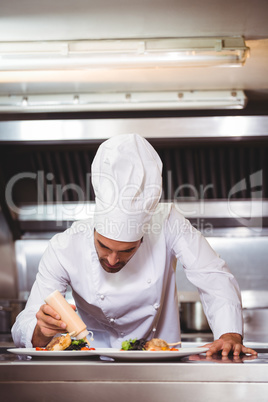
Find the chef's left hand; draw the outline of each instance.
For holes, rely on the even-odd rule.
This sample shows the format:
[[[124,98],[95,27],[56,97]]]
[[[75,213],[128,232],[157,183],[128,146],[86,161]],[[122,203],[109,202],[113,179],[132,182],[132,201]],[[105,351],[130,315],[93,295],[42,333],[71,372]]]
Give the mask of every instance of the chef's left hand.
[[[211,343],[204,345],[204,347],[209,347],[209,349],[206,353],[207,356],[212,356],[213,354],[221,351],[222,356],[228,356],[231,352],[234,356],[238,356],[241,354],[246,354],[257,355],[257,352],[255,350],[245,347],[242,343],[242,338],[240,334],[234,333],[227,333],[222,335],[219,339]]]

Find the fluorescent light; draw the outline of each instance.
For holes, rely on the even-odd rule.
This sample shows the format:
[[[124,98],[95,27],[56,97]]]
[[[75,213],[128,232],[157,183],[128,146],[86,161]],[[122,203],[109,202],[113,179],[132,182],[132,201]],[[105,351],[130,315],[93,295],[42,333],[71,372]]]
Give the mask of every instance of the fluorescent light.
[[[0,111],[11,112],[36,112],[77,111],[112,111],[135,110],[162,110],[221,109],[231,108],[240,109],[245,107],[247,99],[243,91],[239,90],[226,91],[177,91],[155,92],[133,92],[125,93],[121,92],[107,93],[62,94],[50,94],[6,96],[0,96]]]
[[[249,55],[249,50],[242,37],[209,38],[182,38],[160,39],[141,39],[107,40],[60,42],[26,42],[0,43],[0,71],[16,71],[57,70],[100,69],[121,68],[146,68],[169,67],[208,66],[242,66]]]

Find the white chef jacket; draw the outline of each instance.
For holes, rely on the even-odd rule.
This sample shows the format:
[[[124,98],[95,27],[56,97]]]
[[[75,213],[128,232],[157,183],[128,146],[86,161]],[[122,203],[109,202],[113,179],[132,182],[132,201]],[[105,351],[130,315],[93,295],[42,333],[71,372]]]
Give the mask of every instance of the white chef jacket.
[[[222,259],[218,256],[205,239],[177,210],[175,204],[160,204],[137,252],[120,272],[113,274],[105,272],[100,264],[94,245],[94,230],[92,220],[75,222],[68,230],[52,238],[40,262],[38,274],[24,311],[19,314],[12,329],[12,334],[15,345],[19,347],[32,347],[31,339],[37,321],[35,316],[47,295],[57,289],[64,295],[69,284],[72,289],[73,295],[78,311],[89,330],[94,332],[94,347],[113,347],[120,348],[122,340],[158,337],[170,342],[180,341],[179,314],[174,265],[179,258],[189,280],[197,287],[207,319],[216,339],[225,333],[232,332],[242,334],[242,315],[240,291],[237,282]]]

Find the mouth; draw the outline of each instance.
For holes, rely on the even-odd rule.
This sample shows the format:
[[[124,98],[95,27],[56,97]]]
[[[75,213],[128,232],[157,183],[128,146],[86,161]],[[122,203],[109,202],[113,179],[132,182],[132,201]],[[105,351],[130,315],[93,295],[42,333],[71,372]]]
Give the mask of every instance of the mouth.
[[[106,262],[107,263],[105,263],[107,267],[114,269],[115,269],[121,266],[121,265],[122,264],[118,263],[114,265],[110,265],[110,264]]]

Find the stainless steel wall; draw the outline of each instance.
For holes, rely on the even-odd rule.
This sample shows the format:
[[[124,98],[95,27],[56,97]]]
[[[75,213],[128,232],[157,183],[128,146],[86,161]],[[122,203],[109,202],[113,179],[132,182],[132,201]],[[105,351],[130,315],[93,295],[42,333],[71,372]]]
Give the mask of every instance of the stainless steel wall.
[[[1,209],[0,210],[0,299],[14,299],[18,297],[17,288],[17,275],[15,254],[14,243],[12,237]]]
[[[256,237],[230,237],[226,235],[225,237],[208,237],[207,239],[216,252],[226,261],[229,267],[236,278],[242,291],[264,291],[268,289],[268,277],[267,273],[268,269],[267,263],[268,259],[268,236]],[[177,280],[178,290],[192,292],[196,291],[196,288],[188,281],[180,264],[178,262],[177,273]]]

